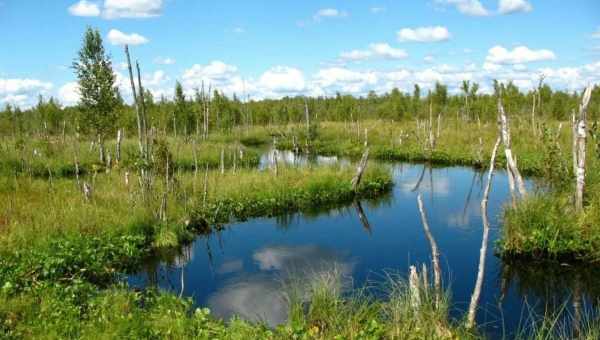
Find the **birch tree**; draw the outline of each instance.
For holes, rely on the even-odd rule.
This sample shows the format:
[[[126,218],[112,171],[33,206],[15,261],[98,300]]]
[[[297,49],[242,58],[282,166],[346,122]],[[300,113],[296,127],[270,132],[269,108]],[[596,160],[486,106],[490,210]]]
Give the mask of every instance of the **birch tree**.
[[[98,140],[100,153],[100,162],[105,163],[105,153],[104,142],[107,136],[114,128],[117,121],[117,113],[115,109],[118,105],[118,90],[115,84],[116,78],[112,68],[112,63],[108,55],[105,51],[99,31],[88,27],[84,35],[83,44],[78,54],[78,58],[74,61],[72,66],[77,76],[80,95],[79,104],[82,113],[83,127],[90,130]]]

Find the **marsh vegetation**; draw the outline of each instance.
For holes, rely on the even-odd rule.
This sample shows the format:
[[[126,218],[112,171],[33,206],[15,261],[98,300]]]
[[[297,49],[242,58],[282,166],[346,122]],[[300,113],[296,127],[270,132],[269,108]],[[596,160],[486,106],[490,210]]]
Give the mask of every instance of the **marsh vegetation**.
[[[104,52],[99,32],[89,29],[74,65],[83,96],[79,106],[63,107],[51,98],[26,111],[8,105],[0,113],[0,335],[10,338],[300,338],[410,338],[598,338],[598,286],[595,280],[600,252],[600,87],[589,87],[585,93],[556,92],[544,83],[524,94],[512,84],[494,83],[494,94],[478,94],[478,85],[464,82],[462,94],[451,95],[439,82],[426,96],[416,84],[412,94],[395,90],[385,95],[285,98],[274,100],[231,99],[207,84],[188,97],[178,83],[172,100],[152,98],[140,79],[140,63],[132,63],[126,47],[133,101],[127,105],[115,87],[110,58]]]

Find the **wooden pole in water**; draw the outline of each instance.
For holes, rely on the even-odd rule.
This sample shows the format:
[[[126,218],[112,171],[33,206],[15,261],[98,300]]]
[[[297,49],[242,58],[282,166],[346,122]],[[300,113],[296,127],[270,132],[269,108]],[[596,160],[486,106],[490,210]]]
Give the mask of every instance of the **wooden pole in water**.
[[[576,155],[577,159],[576,170],[576,182],[575,205],[576,210],[580,213],[583,209],[583,198],[585,186],[586,149],[586,140],[587,130],[586,126],[587,112],[588,105],[591,97],[592,86],[588,86],[584,92],[579,109],[579,115],[577,123],[576,132],[577,132],[576,137],[577,151]]]
[[[441,288],[441,269],[439,259],[439,252],[437,244],[430,230],[422,199],[420,192],[417,196],[417,200],[418,206],[420,213],[423,226],[426,236],[430,244],[431,249],[432,253],[432,261],[434,272],[434,286],[436,297],[436,307],[439,307]]]
[[[358,191],[358,187],[362,178],[362,176],[367,166],[368,159],[369,153],[369,148],[366,148],[362,156],[358,166],[356,175],[352,178],[351,182],[353,191],[356,193]]]
[[[485,270],[485,259],[487,252],[487,247],[489,235],[489,230],[490,228],[487,216],[487,210],[488,198],[491,187],[491,183],[493,176],[495,160],[498,148],[501,142],[501,138],[499,137],[496,142],[492,151],[490,162],[490,167],[488,173],[487,182],[481,204],[481,209],[483,224],[483,234],[480,252],[479,264],[477,278],[474,290],[471,299],[468,312],[467,323],[467,328],[473,328],[475,324],[476,309],[480,298],[483,282]]]

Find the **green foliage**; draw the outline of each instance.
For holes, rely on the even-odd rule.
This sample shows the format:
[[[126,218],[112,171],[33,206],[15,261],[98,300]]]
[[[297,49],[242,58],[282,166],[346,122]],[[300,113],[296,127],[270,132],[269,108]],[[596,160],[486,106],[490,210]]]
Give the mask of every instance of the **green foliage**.
[[[77,74],[80,96],[80,101],[79,105],[82,115],[82,119],[80,127],[84,129],[90,128],[94,134],[103,139],[114,130],[114,126],[117,119],[117,113],[115,109],[119,103],[117,94],[118,90],[115,84],[116,80],[115,74],[113,73],[111,60],[105,51],[99,31],[88,27],[85,33],[82,47],[78,54],[78,58],[73,63],[73,68]]]

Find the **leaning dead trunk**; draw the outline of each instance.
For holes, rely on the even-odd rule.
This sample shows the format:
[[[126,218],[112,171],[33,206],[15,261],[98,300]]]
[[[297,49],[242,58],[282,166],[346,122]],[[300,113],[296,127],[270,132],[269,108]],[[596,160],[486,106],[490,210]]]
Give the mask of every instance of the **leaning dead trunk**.
[[[441,293],[441,269],[439,259],[439,251],[435,240],[430,230],[422,199],[420,192],[417,196],[417,200],[418,206],[420,213],[423,226],[426,236],[430,244],[432,255],[432,261],[434,273],[434,286],[436,298],[436,308],[439,304],[441,299],[440,295]]]
[[[590,99],[592,90],[592,86],[588,86],[584,92],[582,100],[579,109],[579,115],[576,128],[576,147],[577,151],[576,154],[577,161],[576,168],[576,182],[575,205],[576,211],[582,211],[583,207],[583,200],[585,185],[586,150],[586,136],[587,132],[586,129],[587,109]]]
[[[517,167],[516,162],[512,150],[511,144],[510,131],[508,119],[506,115],[500,97],[498,100],[498,107],[502,141],[504,145],[506,159],[510,175],[515,179],[516,187],[521,197],[525,197],[527,195],[523,179]]]
[[[358,187],[362,178],[364,172],[367,166],[368,159],[369,153],[369,148],[366,148],[362,156],[358,166],[356,175],[351,179],[352,187],[353,191],[356,192],[358,191]]]
[[[468,312],[467,323],[467,328],[473,328],[475,324],[475,319],[477,307],[481,293],[485,270],[485,261],[490,228],[487,216],[487,210],[488,198],[491,187],[491,182],[493,177],[494,165],[498,147],[501,142],[501,138],[498,138],[493,149],[490,162],[490,166],[487,179],[487,183],[485,188],[483,197],[481,203],[481,209],[483,224],[483,234],[480,252],[479,264],[477,278],[474,290],[471,299]]]

